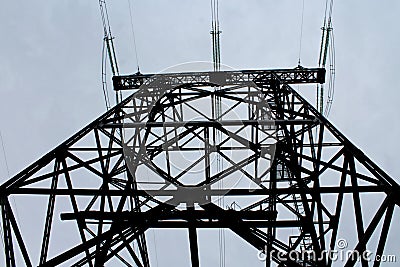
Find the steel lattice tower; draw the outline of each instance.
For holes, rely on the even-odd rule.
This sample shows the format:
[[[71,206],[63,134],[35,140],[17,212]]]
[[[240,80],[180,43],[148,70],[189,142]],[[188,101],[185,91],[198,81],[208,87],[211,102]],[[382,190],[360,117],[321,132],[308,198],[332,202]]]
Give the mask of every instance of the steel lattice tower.
[[[150,228],[182,228],[188,230],[191,266],[200,266],[197,230],[201,228],[226,228],[266,255],[266,266],[332,266],[332,261],[323,251],[336,249],[341,224],[350,222],[356,225],[357,239],[354,244],[349,244],[355,253],[371,250],[377,255],[383,254],[395,206],[400,204],[399,185],[358,149],[338,130],[289,85],[303,83],[324,83],[325,69],[311,69],[299,67],[294,69],[230,71],[149,75],[117,76],[113,78],[115,91],[130,90],[134,93],[0,187],[2,223],[4,235],[6,266],[15,266],[18,254],[26,266],[56,266],[64,263],[70,266],[103,266],[116,257],[125,266],[150,266],[145,233]],[[44,217],[37,229],[43,230],[41,243],[29,243],[20,229],[21,225],[10,204],[10,198],[22,195],[43,195],[48,200],[40,208]],[[80,237],[80,241],[64,251],[49,253],[52,245],[63,241],[54,239],[57,226],[74,223],[74,230]],[[367,197],[371,194],[380,195],[381,201],[376,209],[362,205],[361,197]],[[356,261],[354,257],[347,260],[346,266],[380,266],[379,262]],[[217,97],[222,100],[222,112],[217,115],[212,107]],[[351,214],[343,214],[343,203],[345,198],[351,202]],[[32,246],[40,249],[39,262],[32,262]],[[313,253],[294,259],[288,256],[305,250]],[[222,172],[214,166],[217,153],[222,160]],[[379,237],[377,244],[369,242],[375,232]],[[228,205],[220,205],[218,201],[222,196]],[[373,213],[372,220],[366,220],[365,213]],[[59,200],[66,205],[55,208]],[[130,257],[119,256],[124,250]]]

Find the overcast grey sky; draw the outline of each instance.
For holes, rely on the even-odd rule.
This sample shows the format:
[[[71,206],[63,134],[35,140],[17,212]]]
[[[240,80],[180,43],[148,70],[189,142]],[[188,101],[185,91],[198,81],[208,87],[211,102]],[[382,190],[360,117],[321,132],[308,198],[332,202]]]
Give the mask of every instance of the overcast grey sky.
[[[105,111],[101,87],[101,66],[102,28],[97,0],[63,0],[53,1],[1,0],[0,11],[0,129],[4,139],[11,176],[21,170]],[[400,56],[400,29],[398,25],[400,2],[396,0],[374,1],[348,0],[337,0],[334,5],[333,20],[336,49],[336,91],[330,119],[342,132],[396,180],[400,181],[399,146],[400,127],[399,114],[400,83],[398,71]],[[298,58],[302,0],[220,0],[221,40],[221,62],[237,69],[266,68],[287,68],[296,67]],[[176,64],[191,61],[211,61],[210,20],[210,9],[208,0],[133,0],[133,16],[141,73],[154,73]],[[121,73],[126,74],[136,72],[136,67],[127,0],[109,1],[108,7]],[[305,10],[301,58],[303,66],[316,68],[325,0],[305,0]],[[7,179],[4,157],[0,155],[0,184]],[[300,92],[312,98],[316,87],[309,87]]]

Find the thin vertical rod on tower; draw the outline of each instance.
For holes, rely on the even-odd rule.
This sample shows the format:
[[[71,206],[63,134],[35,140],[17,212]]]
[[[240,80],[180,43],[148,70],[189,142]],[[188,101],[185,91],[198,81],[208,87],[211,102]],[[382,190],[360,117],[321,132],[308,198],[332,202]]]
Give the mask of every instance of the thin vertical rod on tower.
[[[221,32],[219,28],[219,4],[218,0],[211,0],[211,4],[212,22],[212,29],[210,33],[211,33],[212,37],[213,55],[214,71],[219,71],[220,69],[220,34]]]
[[[219,0],[211,0],[212,27],[211,34],[212,38],[213,60],[213,64],[214,72],[220,71],[220,34],[221,32],[219,26]],[[219,236],[219,242],[220,252],[219,263],[221,267],[225,266],[225,229],[219,229],[218,238]],[[213,102],[215,113],[215,120],[222,120],[223,113],[222,112],[222,107],[221,98],[219,94],[215,94],[214,102]],[[223,161],[221,155],[216,151],[216,172],[218,173],[223,170]],[[222,133],[214,128],[213,131],[215,147],[219,145],[223,138]],[[224,198],[220,197],[218,200],[218,205],[222,208],[224,208]],[[218,189],[223,189],[224,185],[222,179],[218,184]],[[213,87],[216,93],[221,90],[220,86]]]

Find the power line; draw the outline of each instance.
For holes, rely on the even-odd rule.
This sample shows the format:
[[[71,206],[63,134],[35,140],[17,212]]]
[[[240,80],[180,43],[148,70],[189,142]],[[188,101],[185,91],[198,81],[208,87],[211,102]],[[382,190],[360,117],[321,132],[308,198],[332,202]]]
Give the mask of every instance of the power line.
[[[110,61],[110,63],[113,75],[119,75],[119,70],[113,42],[114,37],[112,35],[111,28],[109,20],[108,12],[105,0],[99,0],[99,4],[100,8],[104,34],[104,39],[106,43]]]
[[[219,0],[211,0],[211,20],[212,28],[211,32],[212,37],[213,59],[214,72],[220,71],[220,33],[221,35],[219,20]],[[218,232],[219,246],[219,266],[224,267],[226,262],[226,258],[225,233],[225,229],[219,228]],[[214,104],[216,113],[214,118],[217,120],[222,120],[222,105],[220,96],[216,95]],[[216,168],[217,174],[223,170],[223,161],[220,154],[217,151],[216,162]],[[215,128],[214,130],[214,141],[216,144],[222,141],[222,133],[219,131],[215,133]],[[223,196],[218,199],[218,205],[223,208],[225,204],[224,198]],[[218,188],[223,189],[224,185],[222,180],[218,182]],[[220,91],[220,87],[218,86],[213,89],[216,91]]]
[[[330,58],[329,71],[329,75],[328,92],[327,101],[324,114],[327,118],[329,116],[333,101],[334,97],[335,87],[335,78],[336,74],[335,65],[335,58],[336,58],[335,54],[334,35],[332,30],[331,37],[331,41],[329,50]]]
[[[152,229],[153,239],[154,247],[155,251],[155,255],[156,265],[157,267],[159,266],[158,261],[157,246],[156,238],[154,229]]]
[[[112,35],[110,23],[107,9],[106,2],[105,0],[99,0],[99,5],[100,9],[104,35],[103,41],[105,44],[107,49],[109,61],[113,76],[118,75],[119,75],[119,69],[115,50],[113,41],[114,37]],[[116,103],[119,103],[121,98],[121,93],[116,92]],[[105,71],[103,71],[103,76],[105,76]],[[103,81],[103,85],[104,87],[104,83]]]
[[[1,131],[0,132],[0,136],[2,148],[3,155],[6,168],[7,176],[9,179],[10,177],[10,175],[8,163],[6,153],[3,137]]]
[[[217,0],[211,0],[211,5],[212,25],[212,29],[210,33],[211,33],[212,37],[213,59],[214,65],[214,71],[219,71],[220,69],[220,34],[221,32],[219,26],[219,1]]]
[[[326,0],[325,5],[324,19],[323,23],[321,40],[319,57],[318,64],[320,68],[325,68],[329,57],[329,73],[330,73],[328,85],[328,93],[327,106],[325,109],[325,115],[328,115],[330,111],[330,107],[333,101],[334,84],[335,74],[335,54],[333,40],[332,14],[333,10],[333,0],[329,0],[329,12],[328,9],[328,0]],[[324,84],[320,85],[317,85],[317,96],[316,107],[318,111],[322,114],[324,114]]]
[[[106,108],[108,111],[110,108],[110,104],[108,92],[107,79],[107,71],[106,73],[107,67],[106,69],[107,58],[105,55],[105,41],[103,41],[102,50],[102,86],[103,94],[105,102]]]
[[[8,161],[6,153],[5,144],[1,130],[0,131],[0,142],[1,140],[2,151],[6,168],[7,176],[9,180],[11,178],[9,168]],[[13,203],[15,208],[16,214],[17,219],[19,220],[19,216],[16,202],[14,197],[11,197]],[[3,231],[2,227],[0,227],[1,234],[3,237]],[[4,249],[5,247],[4,240],[2,238],[2,242]]]
[[[302,11],[301,18],[300,35],[299,48],[298,63],[299,67],[301,64],[301,58],[302,44],[303,32],[304,16],[305,0],[303,0],[302,3]]]
[[[132,34],[134,47],[134,51],[137,65],[137,69],[139,73],[140,72],[139,61],[137,49],[136,40],[136,36],[134,28],[132,10],[131,0],[126,0],[128,1],[129,9],[130,21]]]
[[[3,139],[1,131],[0,132],[0,136],[2,148],[3,155],[6,168],[7,174],[8,179],[10,176],[8,164],[6,155],[5,150],[4,142]],[[3,227],[0,227],[0,230],[1,236],[4,236],[3,231]],[[3,247],[5,251],[5,246],[3,238],[1,238]]]

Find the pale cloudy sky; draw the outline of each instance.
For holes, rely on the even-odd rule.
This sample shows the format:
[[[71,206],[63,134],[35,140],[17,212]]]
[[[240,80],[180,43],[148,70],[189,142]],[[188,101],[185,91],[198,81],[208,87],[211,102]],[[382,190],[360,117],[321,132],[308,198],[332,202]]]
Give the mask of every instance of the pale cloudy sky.
[[[105,110],[101,88],[101,64],[102,30],[98,0],[64,0],[52,1],[2,0],[0,7],[0,129],[4,139],[11,175],[16,173],[64,140],[99,115]],[[399,108],[400,84],[398,69],[400,57],[400,29],[398,25],[400,2],[395,0],[376,1],[338,0],[334,4],[333,21],[336,49],[336,91],[330,119],[343,133],[395,179],[400,181],[399,148],[398,138],[400,134]],[[296,67],[298,58],[302,0],[220,0],[221,38],[221,62],[236,69]],[[210,20],[210,6],[207,0],[132,0],[137,49],[142,73],[154,73],[173,65],[190,61],[211,61]],[[127,0],[107,1],[121,73],[128,74],[136,71],[136,67]],[[305,8],[301,60],[303,66],[316,67],[325,1],[305,0]],[[0,183],[7,179],[4,158],[0,155]],[[302,93],[312,100],[315,87],[306,87]]]

